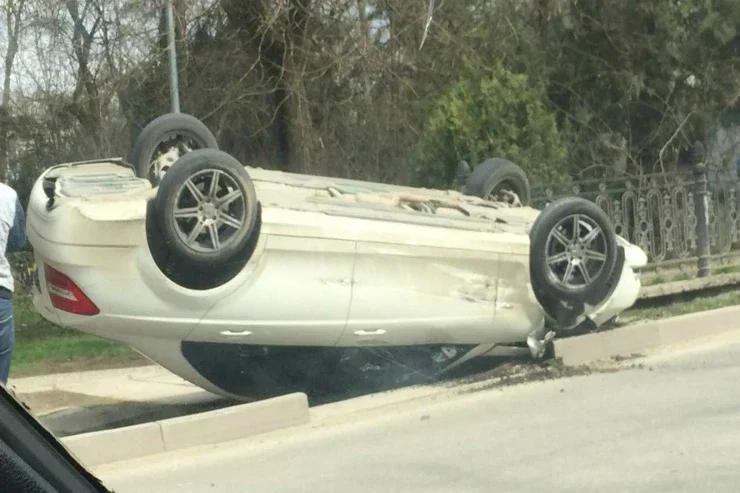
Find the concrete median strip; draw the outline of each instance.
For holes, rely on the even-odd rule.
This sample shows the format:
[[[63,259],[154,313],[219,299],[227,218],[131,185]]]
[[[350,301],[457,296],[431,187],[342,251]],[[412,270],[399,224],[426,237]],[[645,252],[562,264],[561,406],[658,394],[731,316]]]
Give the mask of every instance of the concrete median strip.
[[[309,408],[306,394],[295,393],[272,399],[167,420],[159,421],[161,429],[165,450],[170,451],[194,446],[224,442],[296,425],[305,424],[309,421]]]
[[[63,438],[62,443],[82,462],[89,467],[191,447],[231,441],[279,429],[308,423],[310,416],[307,395],[302,393],[294,393],[270,399],[187,416],[109,430],[82,434]]]
[[[160,425],[156,421],[132,426],[65,437],[61,439],[62,443],[84,464],[89,467],[107,463],[161,453],[165,451]]]
[[[628,326],[607,331],[562,339],[555,339],[555,355],[566,365],[573,366],[618,357],[627,357],[661,347],[715,335],[728,331],[740,329],[740,305],[722,308],[662,319],[636,323]]]

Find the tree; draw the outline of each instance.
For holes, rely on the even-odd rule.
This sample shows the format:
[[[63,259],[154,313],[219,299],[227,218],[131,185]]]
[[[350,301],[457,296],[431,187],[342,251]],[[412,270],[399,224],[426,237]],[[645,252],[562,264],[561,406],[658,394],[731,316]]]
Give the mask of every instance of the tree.
[[[717,126],[737,121],[737,99],[740,94],[740,4],[734,0],[528,0],[469,0],[437,2],[425,45],[419,50],[426,17],[427,1],[373,0],[174,0],[182,111],[201,117],[217,137],[220,147],[246,164],[293,171],[403,183],[448,184],[459,157],[475,163],[491,155],[507,156],[526,168],[535,182],[578,172],[597,163],[632,172],[669,171],[687,161],[688,142],[709,141]],[[23,171],[28,180],[43,167],[61,160],[125,154],[145,124],[169,109],[163,0],[37,0],[23,4],[15,63],[5,65],[6,97],[12,106],[12,119],[0,120],[0,150],[13,174],[23,162],[35,168]],[[22,0],[8,0],[4,6],[18,6]]]
[[[3,93],[0,109],[0,180],[5,180],[8,168],[9,148],[9,127],[11,123],[11,111],[10,107],[11,95],[11,79],[15,58],[18,52],[22,17],[24,12],[25,4],[25,0],[7,0],[4,5],[7,34],[7,43],[4,61]]]
[[[582,167],[623,152],[632,172],[667,171],[686,162],[692,141],[708,139],[721,115],[736,108],[740,87],[740,36],[740,4],[733,0],[684,0],[680,1],[648,0],[613,0],[601,2],[575,0],[567,3],[558,1],[540,2],[539,13],[544,20],[539,26],[539,34],[527,29],[519,39],[520,59],[532,76],[544,81],[549,99],[558,111],[560,123],[567,122],[575,129],[571,157]]]
[[[515,74],[500,66],[494,76],[475,82],[464,80],[457,83],[440,99],[430,117],[424,135],[416,168],[418,181],[425,186],[446,187],[452,183],[457,166],[461,159],[475,165],[490,157],[502,157],[518,164],[526,171],[532,182],[549,182],[561,180],[567,176],[567,153],[565,144],[558,130],[555,117],[545,105],[543,94],[538,88],[529,85],[526,75]]]

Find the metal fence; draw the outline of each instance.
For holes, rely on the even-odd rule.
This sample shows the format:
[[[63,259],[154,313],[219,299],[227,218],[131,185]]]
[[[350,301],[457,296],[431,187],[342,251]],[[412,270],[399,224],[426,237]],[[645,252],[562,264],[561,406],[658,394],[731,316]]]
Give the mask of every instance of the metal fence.
[[[593,201],[605,211],[612,221],[618,235],[639,246],[647,253],[650,267],[667,267],[676,265],[691,266],[699,276],[709,275],[711,267],[729,263],[734,255],[740,256],[740,223],[737,216],[740,206],[740,195],[737,172],[733,169],[716,169],[701,163],[683,171],[638,175],[618,175],[606,168],[593,168],[589,172],[599,176],[563,184],[533,187],[533,206],[542,207],[555,198],[576,195]]]

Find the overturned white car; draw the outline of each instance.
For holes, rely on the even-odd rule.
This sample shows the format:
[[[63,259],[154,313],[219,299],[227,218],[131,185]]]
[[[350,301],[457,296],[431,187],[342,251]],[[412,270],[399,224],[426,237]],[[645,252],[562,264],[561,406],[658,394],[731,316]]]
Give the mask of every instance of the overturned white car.
[[[581,327],[598,327],[635,303],[640,286],[637,272],[646,262],[644,251],[617,236],[606,215],[594,203],[578,198],[559,199],[540,211],[518,203],[517,197],[529,197],[528,182],[519,167],[495,158],[480,164],[468,177],[464,193],[284,173],[246,167],[216,147],[215,139],[201,123],[188,115],[174,114],[158,118],[143,131],[129,159],[106,159],[57,165],[45,171],[33,187],[28,208],[28,234],[37,264],[34,304],[49,321],[127,344],[182,377],[212,392],[236,398],[298,389],[318,380],[329,381],[350,353],[393,354],[395,358],[428,359],[435,372],[443,372],[471,358],[523,350],[541,358],[553,336]],[[501,190],[514,201],[495,200]]]

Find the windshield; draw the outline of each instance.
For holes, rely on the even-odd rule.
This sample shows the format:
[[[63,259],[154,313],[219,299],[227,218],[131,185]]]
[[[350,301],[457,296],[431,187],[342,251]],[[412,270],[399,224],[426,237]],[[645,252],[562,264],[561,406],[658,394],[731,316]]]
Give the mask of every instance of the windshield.
[[[2,3],[0,52],[4,61],[0,130],[0,381],[106,486],[118,492],[315,491],[587,491],[629,485],[635,490],[729,491],[736,483],[732,438],[735,372],[740,198],[737,187],[740,158],[740,3],[733,0],[636,1],[232,0],[13,0]]]

